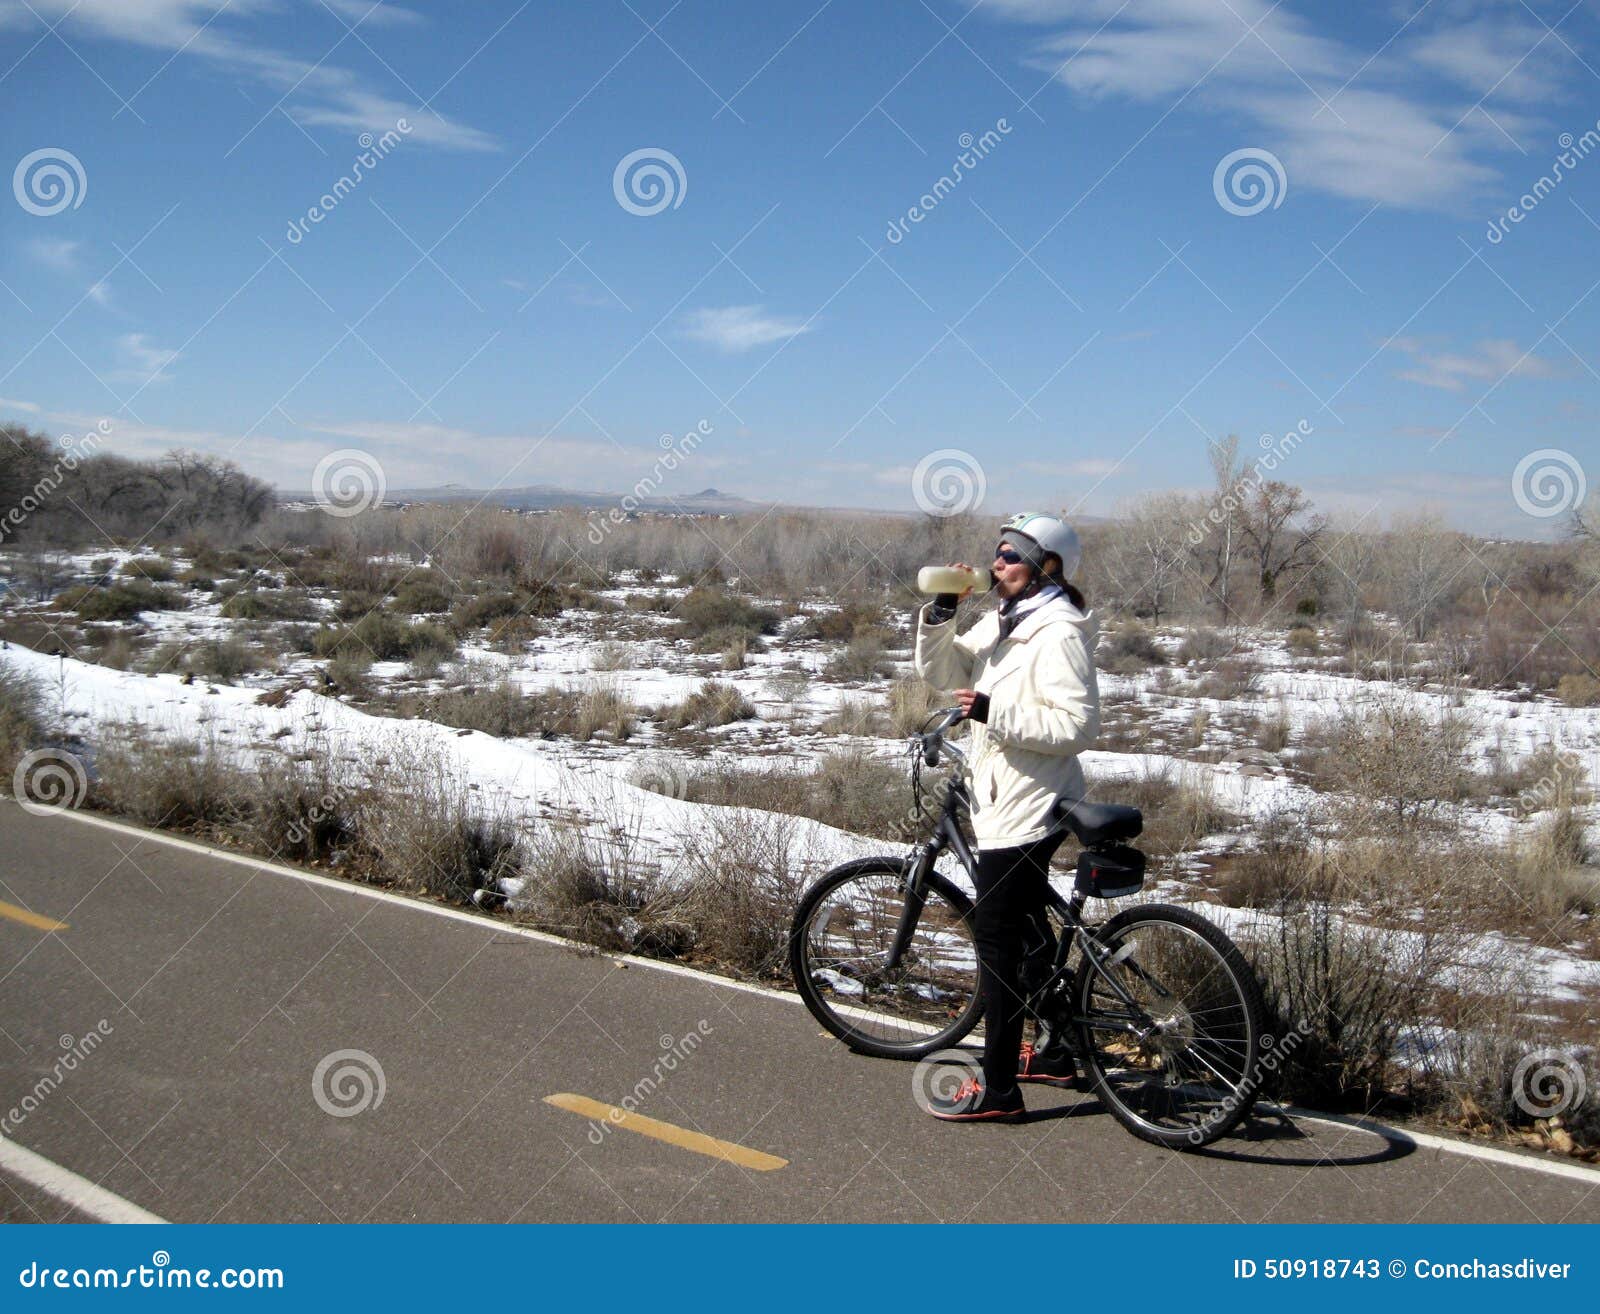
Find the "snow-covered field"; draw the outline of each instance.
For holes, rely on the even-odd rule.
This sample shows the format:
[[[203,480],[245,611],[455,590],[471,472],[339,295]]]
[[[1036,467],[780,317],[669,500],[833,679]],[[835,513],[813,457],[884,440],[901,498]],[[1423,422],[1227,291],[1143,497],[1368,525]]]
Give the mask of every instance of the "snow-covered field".
[[[899,761],[902,745],[891,738],[840,733],[839,710],[887,704],[888,677],[909,671],[906,633],[884,650],[884,675],[870,680],[828,679],[824,669],[844,644],[799,636],[806,616],[793,616],[737,669],[724,670],[718,654],[695,653],[667,614],[627,604],[637,595],[676,594],[671,587],[625,579],[598,595],[616,610],[571,609],[539,622],[540,631],[508,652],[470,641],[437,671],[412,670],[406,662],[376,662],[365,675],[372,689],[424,693],[448,687],[464,670],[501,673],[524,691],[609,688],[646,710],[681,702],[710,678],[734,686],[753,704],[757,715],[714,728],[669,733],[646,715],[623,743],[611,738],[502,739],[426,721],[371,714],[316,685],[322,661],[292,653],[231,683],[115,669],[11,646],[1,657],[35,674],[46,689],[56,731],[93,748],[105,725],[131,722],[154,734],[182,738],[211,737],[243,756],[283,753],[286,745],[328,754],[351,774],[398,752],[432,752],[494,810],[529,828],[557,825],[640,836],[638,852],[670,878],[686,839],[730,812],[637,787],[632,781],[709,760],[745,768],[777,762],[802,767],[847,744]],[[1167,667],[1099,678],[1108,719],[1131,718],[1137,751],[1091,750],[1083,761],[1095,797],[1115,802],[1119,782],[1164,778],[1202,788],[1243,822],[1229,833],[1203,837],[1195,859],[1250,846],[1253,822],[1326,799],[1279,760],[1255,747],[1252,725],[1281,721],[1292,743],[1342,708],[1381,697],[1402,700],[1431,717],[1464,716],[1471,729],[1471,755],[1481,763],[1514,760],[1550,746],[1573,756],[1589,789],[1600,792],[1600,708],[1572,708],[1538,696],[1370,681],[1327,669],[1329,660],[1291,652],[1279,632],[1231,634],[1238,656],[1259,668],[1259,682],[1247,695],[1226,699],[1195,696],[1185,672]],[[1452,947],[1451,971],[1463,990],[1480,984],[1507,953],[1520,953],[1535,992],[1554,1004],[1600,999],[1600,971],[1588,957],[1594,940],[1536,946],[1490,932]],[[120,628],[186,647],[245,631],[264,635],[284,626],[245,624],[221,616],[221,596],[192,590],[187,610],[144,612],[139,621],[87,627],[104,635]],[[793,853],[812,871],[893,846],[805,819],[793,819]],[[1459,806],[1450,814],[1462,833],[1493,839],[1533,823],[1538,809],[1495,798]],[[1243,936],[1271,929],[1265,914],[1209,905],[1207,912]],[[1200,899],[1180,865],[1149,892],[1180,902]],[[73,559],[80,575],[108,556],[116,570],[129,554],[106,552]],[[1591,807],[1585,819],[1599,848],[1600,823]],[[277,706],[258,701],[267,692],[287,693]],[[13,593],[6,611],[28,609]],[[805,611],[821,614],[831,605],[818,600]],[[1170,651],[1176,636],[1156,636]]]

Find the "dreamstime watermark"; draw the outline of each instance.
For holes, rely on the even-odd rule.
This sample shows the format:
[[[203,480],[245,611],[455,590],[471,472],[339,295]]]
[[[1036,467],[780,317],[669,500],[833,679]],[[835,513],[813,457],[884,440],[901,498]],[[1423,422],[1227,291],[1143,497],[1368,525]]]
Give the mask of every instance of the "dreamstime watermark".
[[[1311,1033],[1312,1027],[1309,1020],[1302,1018],[1281,1042],[1269,1032],[1262,1036],[1261,1044],[1264,1051],[1253,1074],[1248,1075],[1245,1093],[1241,1094],[1231,1090],[1219,1101],[1216,1108],[1205,1115],[1199,1124],[1188,1131],[1187,1138],[1191,1144],[1198,1145],[1204,1142],[1210,1129],[1233,1114],[1245,1099],[1253,1101],[1268,1078],[1280,1068]]]
[[[16,765],[12,780],[12,796],[24,810],[34,815],[47,815],[80,806],[88,793],[88,777],[83,762],[74,754],[63,749],[49,747],[33,750],[23,755]]]
[[[1561,152],[1552,163],[1550,172],[1543,175],[1501,216],[1490,221],[1486,236],[1490,244],[1499,244],[1509,232],[1510,226],[1519,224],[1562,182],[1565,175],[1600,145],[1600,120],[1576,139],[1571,132],[1562,132],[1557,139]]]
[[[614,169],[612,184],[614,197],[620,206],[630,214],[647,217],[681,206],[686,196],[687,178],[683,165],[676,155],[662,148],[646,147],[632,152],[621,159]]]
[[[1281,162],[1272,152],[1251,146],[1231,152],[1218,163],[1213,173],[1213,192],[1218,204],[1230,214],[1242,217],[1253,216],[1268,208],[1277,209],[1282,203],[1287,191],[1287,175]]]
[[[46,147],[34,151],[23,157],[15,168],[13,176],[13,192],[18,204],[28,213],[42,217],[54,216],[69,208],[76,209],[82,205],[87,193],[87,175],[81,162],[73,153],[57,147]]]
[[[325,455],[314,470],[312,481],[313,498],[321,508],[329,514],[341,518],[355,516],[380,504],[386,494],[386,477],[381,465],[373,455],[361,449],[341,449]]]
[[[598,546],[615,527],[623,524],[645,499],[654,495],[660,487],[664,475],[673,472],[713,431],[713,425],[702,419],[694,429],[678,438],[669,433],[662,434],[657,442],[664,450],[653,464],[650,473],[641,478],[630,491],[602,516],[598,512],[589,516],[587,538],[591,544]]]
[[[982,1065],[980,1057],[973,1051],[962,1049],[945,1049],[927,1056],[918,1063],[912,1075],[912,1097],[923,1113],[933,1113],[936,1102],[941,1110],[968,1111],[982,1099]]]
[[[50,1070],[36,1081],[30,1091],[0,1117],[0,1136],[9,1136],[17,1130],[31,1113],[37,1110],[89,1056],[114,1029],[107,1019],[101,1018],[91,1032],[78,1039],[64,1032],[59,1038],[59,1044],[64,1053],[56,1059]]]
[[[1514,469],[1511,482],[1513,499],[1520,510],[1534,518],[1548,518],[1569,512],[1583,502],[1588,492],[1584,468],[1571,453],[1561,449],[1538,449],[1525,455]]]
[[[986,475],[975,455],[960,449],[939,449],[924,456],[913,471],[911,482],[913,497],[920,510],[938,517],[952,517],[974,510],[982,503],[987,490]]]
[[[1204,516],[1191,523],[1188,538],[1190,547],[1199,546],[1208,532],[1207,521],[1212,529],[1224,523],[1241,507],[1246,496],[1260,488],[1268,475],[1315,430],[1307,420],[1301,419],[1294,429],[1277,438],[1267,432],[1261,435],[1257,443],[1263,450],[1247,472],[1234,482],[1225,493],[1214,502]]]
[[[619,1106],[614,1106],[603,1121],[590,1120],[587,1138],[594,1145],[602,1144],[607,1133],[658,1091],[668,1077],[697,1050],[714,1029],[707,1019],[700,1019],[694,1029],[679,1037],[664,1032],[659,1038],[659,1047],[664,1051],[655,1061],[649,1074],[639,1080],[628,1094],[623,1096]]]
[[[1564,801],[1576,802],[1582,785],[1587,780],[1588,774],[1582,761],[1576,753],[1560,752],[1555,755],[1549,771],[1532,785],[1518,793],[1515,802],[1515,811],[1519,817],[1525,818],[1532,814],[1558,806]]]
[[[685,765],[676,757],[664,754],[658,754],[645,757],[638,761],[628,773],[626,778],[629,783],[640,789],[682,801],[688,796],[689,777]]]
[[[387,1090],[385,1073],[379,1061],[368,1052],[356,1048],[332,1051],[317,1063],[312,1076],[312,1093],[317,1106],[330,1116],[342,1118],[355,1116],[381,1105]]]
[[[957,139],[961,152],[933,186],[900,216],[890,222],[886,231],[886,240],[891,244],[898,244],[908,233],[911,225],[919,224],[940,205],[955,188],[1013,129],[1005,117],[1000,117],[994,126],[976,137],[970,132],[962,132]]]
[[[291,844],[298,847],[311,837],[322,823],[340,815],[345,801],[358,792],[360,786],[353,782],[338,781],[305,810],[304,815],[295,819],[284,832],[286,840]]]
[[[344,174],[300,218],[290,221],[286,234],[287,242],[297,246],[310,231],[311,226],[319,224],[358,186],[366,174],[372,171],[412,130],[408,120],[401,116],[393,127],[375,139],[371,132],[362,132],[357,140],[362,152],[352,161],[350,172]]]
[[[39,478],[30,490],[22,496],[17,505],[8,509],[0,519],[0,543],[20,527],[64,482],[66,475],[75,471],[80,463],[92,456],[99,441],[110,435],[113,426],[109,420],[103,419],[96,423],[95,429],[79,439],[69,434],[62,435],[56,442],[59,447],[70,449],[56,459],[49,472]]]
[[[1532,1118],[1552,1118],[1580,1107],[1587,1097],[1587,1078],[1582,1062],[1576,1054],[1563,1050],[1545,1049],[1526,1055],[1516,1066],[1511,1077],[1511,1089],[1514,1103]]]

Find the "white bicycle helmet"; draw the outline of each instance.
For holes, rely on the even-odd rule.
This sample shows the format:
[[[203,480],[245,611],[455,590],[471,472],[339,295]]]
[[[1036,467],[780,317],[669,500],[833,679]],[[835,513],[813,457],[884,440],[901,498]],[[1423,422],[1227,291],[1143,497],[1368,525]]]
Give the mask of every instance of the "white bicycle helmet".
[[[1003,525],[1000,540],[1011,544],[1037,569],[1041,569],[1044,558],[1052,553],[1061,559],[1061,578],[1071,580],[1081,564],[1081,546],[1078,533],[1060,519],[1043,513],[1023,512],[1009,518]]]

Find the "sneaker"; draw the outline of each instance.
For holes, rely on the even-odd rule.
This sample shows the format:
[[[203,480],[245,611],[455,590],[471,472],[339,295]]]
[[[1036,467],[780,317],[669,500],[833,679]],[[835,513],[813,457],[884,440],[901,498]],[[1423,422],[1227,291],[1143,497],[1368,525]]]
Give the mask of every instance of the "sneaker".
[[[1021,1090],[1014,1085],[1009,1091],[999,1093],[987,1091],[979,1080],[965,1080],[952,1097],[933,1097],[927,1109],[934,1117],[949,1121],[988,1121],[1011,1122],[1021,1121],[1026,1113]]]
[[[1021,1050],[1017,1080],[1047,1084],[1063,1088],[1072,1088],[1078,1086],[1078,1073],[1074,1053],[1066,1044],[1051,1044],[1037,1050],[1032,1044],[1025,1043]]]

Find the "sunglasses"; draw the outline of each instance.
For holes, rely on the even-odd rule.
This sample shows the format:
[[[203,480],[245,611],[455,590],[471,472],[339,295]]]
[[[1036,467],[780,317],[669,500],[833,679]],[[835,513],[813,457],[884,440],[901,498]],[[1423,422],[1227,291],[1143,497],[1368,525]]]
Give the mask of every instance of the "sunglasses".
[[[1008,546],[1002,546],[996,550],[994,559],[1013,565],[1022,563],[1024,559],[1016,550]]]

